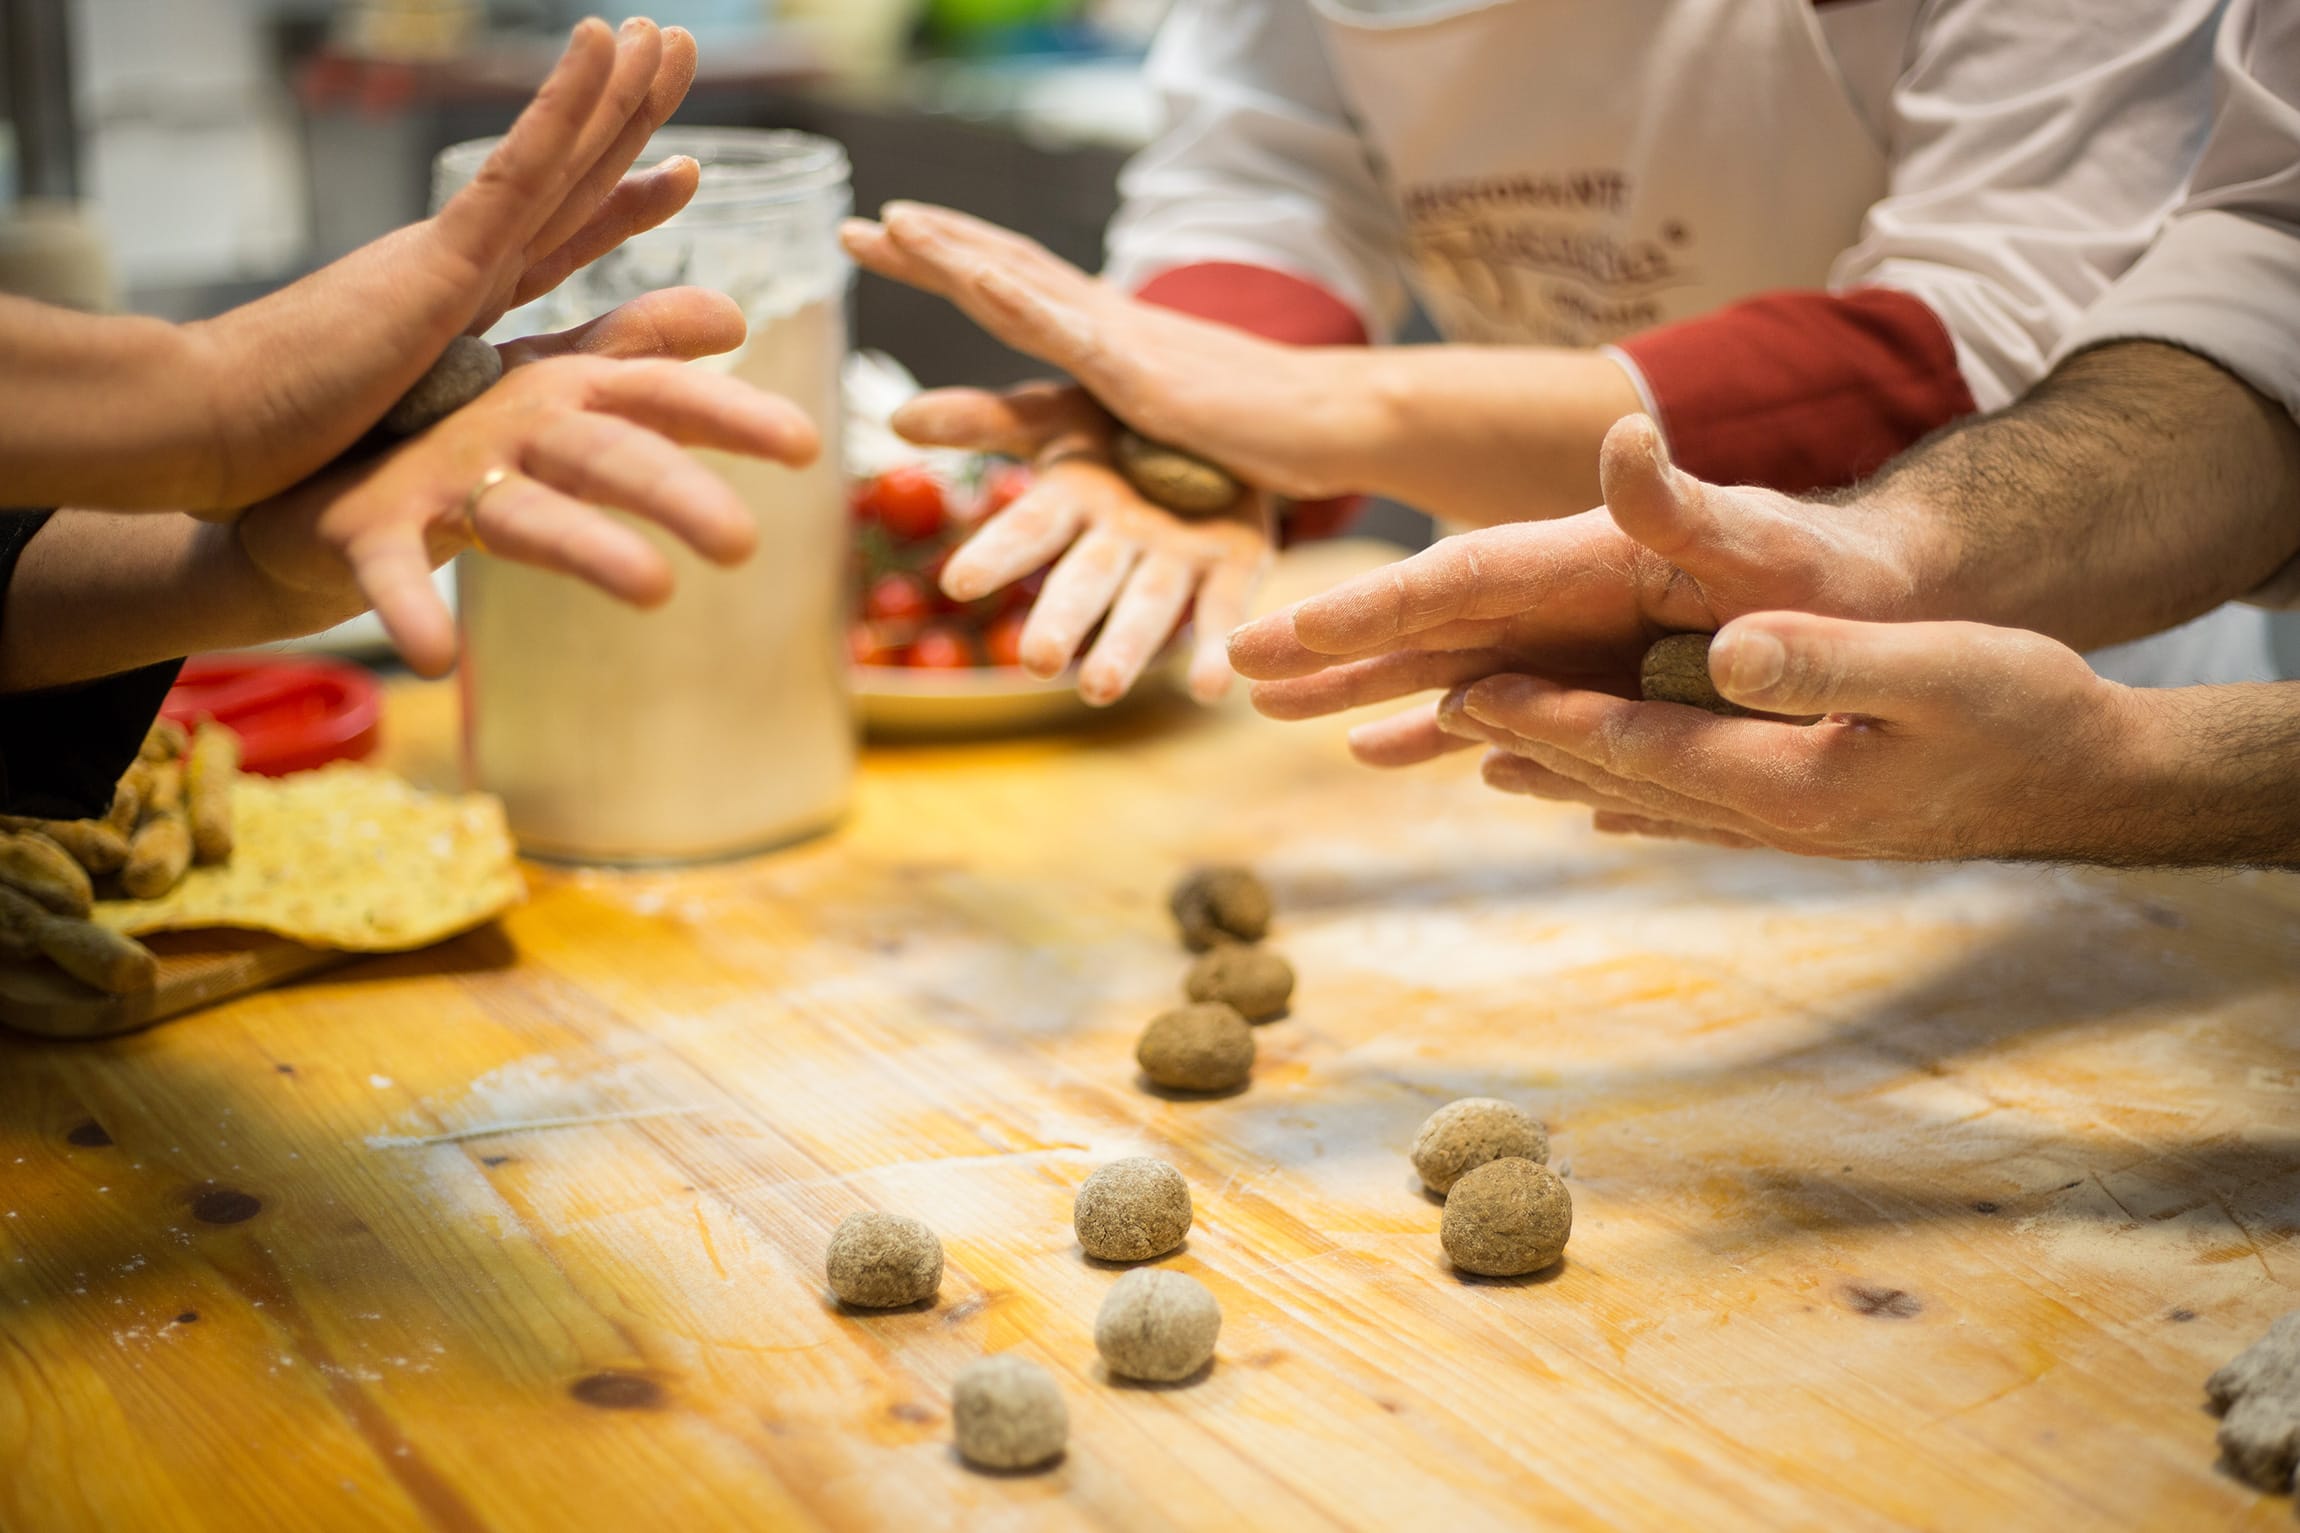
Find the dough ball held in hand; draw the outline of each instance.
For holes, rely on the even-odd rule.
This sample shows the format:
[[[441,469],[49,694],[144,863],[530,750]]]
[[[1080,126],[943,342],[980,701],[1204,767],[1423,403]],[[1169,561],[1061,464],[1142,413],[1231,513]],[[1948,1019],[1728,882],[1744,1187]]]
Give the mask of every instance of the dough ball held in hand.
[[[495,346],[474,335],[461,335],[452,340],[431,367],[397,400],[379,424],[382,431],[392,438],[405,438],[419,433],[474,400],[503,376],[503,362]]]
[[[1411,1159],[1418,1175],[1431,1191],[1444,1196],[1464,1174],[1491,1161],[1515,1157],[1546,1164],[1549,1150],[1547,1131],[1536,1118],[1513,1104],[1490,1098],[1467,1098],[1448,1103],[1424,1121],[1412,1144]]]
[[[1775,719],[1800,724],[1817,723],[1819,715],[1800,716],[1765,714],[1725,699],[1713,682],[1708,657],[1715,637],[1714,633],[1671,634],[1655,642],[1641,658],[1639,679],[1641,700],[1675,703],[1698,708],[1722,717]]]
[[[944,1264],[943,1248],[934,1232],[915,1218],[867,1210],[847,1215],[833,1233],[826,1256],[827,1279],[833,1292],[843,1303],[860,1308],[894,1308],[929,1299],[938,1291]]]
[[[1150,1260],[1179,1248],[1192,1225],[1193,1209],[1187,1182],[1173,1166],[1150,1157],[1129,1157],[1100,1168],[1082,1185],[1074,1201],[1074,1230],[1085,1254],[1101,1260],[1126,1262]]]
[[[1194,517],[1212,516],[1231,509],[1245,491],[1242,483],[1218,466],[1195,455],[1122,428],[1112,436],[1112,456],[1123,478],[1147,500],[1178,515]]]

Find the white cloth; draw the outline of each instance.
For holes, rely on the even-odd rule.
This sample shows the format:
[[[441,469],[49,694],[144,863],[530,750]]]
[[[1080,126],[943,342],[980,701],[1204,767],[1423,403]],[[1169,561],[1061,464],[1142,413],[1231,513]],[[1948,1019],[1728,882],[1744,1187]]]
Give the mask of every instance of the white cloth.
[[[2233,0],[2214,57],[2214,115],[2210,140],[2195,169],[2190,192],[2154,244],[2124,278],[2068,332],[2060,354],[2117,338],[2162,339],[2187,347],[2219,362],[2300,417],[2300,0]]]
[[[2300,0],[2234,0],[2224,21],[2214,55],[2215,109],[2210,138],[2195,170],[2188,195],[2149,251],[2064,338],[2061,354],[2124,338],[2169,341],[2216,361],[2300,418]],[[2293,561],[2249,598],[2263,607],[2300,608],[2300,560]]]

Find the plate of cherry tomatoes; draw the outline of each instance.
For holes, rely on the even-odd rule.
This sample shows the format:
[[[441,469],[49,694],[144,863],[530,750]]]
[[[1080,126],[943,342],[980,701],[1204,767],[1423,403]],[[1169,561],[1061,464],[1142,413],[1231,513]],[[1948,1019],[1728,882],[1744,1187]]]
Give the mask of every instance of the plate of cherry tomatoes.
[[[981,523],[1018,497],[1031,484],[1028,467],[1003,460],[975,459],[955,466],[944,458],[933,464],[907,463],[856,479],[852,484],[854,612],[848,636],[856,696],[865,725],[883,732],[921,734],[989,733],[1058,723],[1087,711],[1068,676],[1041,680],[1020,668],[1020,633],[1042,580],[1038,575],[974,602],[953,601],[939,588],[943,562]]]

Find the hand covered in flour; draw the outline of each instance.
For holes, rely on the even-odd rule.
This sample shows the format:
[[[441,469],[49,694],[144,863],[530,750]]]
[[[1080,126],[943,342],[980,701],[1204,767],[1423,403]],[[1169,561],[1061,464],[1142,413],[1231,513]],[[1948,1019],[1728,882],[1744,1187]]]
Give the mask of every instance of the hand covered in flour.
[[[1068,371],[1084,388],[1039,384],[1001,394],[965,389],[929,391],[909,403],[893,420],[899,433],[922,444],[1001,452],[1028,459],[1038,467],[1035,489],[986,525],[946,566],[943,587],[954,599],[974,599],[1059,559],[1022,638],[1024,667],[1050,677],[1067,665],[1098,621],[1103,632],[1080,668],[1080,693],[1088,702],[1109,703],[1127,692],[1185,614],[1194,617],[1197,642],[1188,677],[1193,695],[1211,702],[1232,684],[1223,646],[1268,569],[1278,497],[1318,498],[1347,489],[1347,466],[1333,442],[1350,437],[1339,418],[1328,431],[1309,418],[1322,410],[1340,418],[1346,393],[1316,363],[1329,351],[1283,346],[1137,301],[1015,234],[948,210],[896,202],[878,223],[850,220],[842,239],[861,266],[950,299],[999,339]],[[1143,498],[1111,467],[1112,411],[1137,431],[1222,464],[1253,487],[1231,510],[1211,517],[1182,517]]]
[[[653,292],[573,331],[515,342],[501,348],[507,372],[499,384],[425,432],[381,457],[325,472],[214,530],[232,538],[266,590],[290,613],[291,631],[309,631],[371,605],[406,661],[424,675],[443,673],[457,653],[454,625],[431,580],[432,570],[466,547],[573,576],[636,606],[653,606],[670,596],[674,575],[661,550],[599,506],[618,508],[657,525],[715,564],[740,564],[757,545],[756,521],[726,482],[682,449],[704,447],[801,465],[820,449],[816,429],[794,405],[730,376],[677,365],[740,345],[746,328],[737,305],[720,294],[689,288]]]
[[[1228,649],[1237,671],[1254,681],[1254,706],[1276,719],[1301,719],[1454,687],[1496,673],[1524,673],[1573,690],[1634,698],[1644,649],[1666,632],[1713,630],[1743,614],[1788,608],[1875,619],[1904,617],[1924,589],[1927,554],[1922,527],[1912,520],[1798,501],[1769,491],[1706,485],[1672,466],[1653,423],[1636,415],[1613,426],[1599,456],[1606,507],[1562,520],[1487,528],[1446,539],[1416,555],[1238,629]],[[1352,731],[1351,748],[1368,765],[1400,767],[1470,743],[1442,729],[1436,708],[1426,705]]]
[[[1296,500],[1329,498],[1367,488],[1355,480],[1356,455],[1372,439],[1371,400],[1353,370],[1368,359],[1365,347],[1291,347],[1148,303],[1081,271],[1027,238],[953,210],[899,201],[886,205],[880,221],[848,220],[841,240],[858,265],[948,299],[1000,341],[1062,369],[1138,433],[1201,456],[1266,491]]]
[[[1492,675],[1451,691],[1437,710],[1443,729],[1489,748],[1483,776],[1495,788],[1589,806],[1599,829],[1844,858],[2147,860],[2163,802],[2156,780],[2166,695],[2132,691],[2098,677],[2075,651],[2034,633],[1965,623],[1871,624],[1790,612],[1765,612],[1730,620],[1711,646],[1711,675],[1725,698],[1764,713],[1824,717],[1812,724],[1716,715],[1673,703],[1647,703],[1525,675]]]
[[[1204,517],[1181,517],[1145,500],[1112,465],[1113,420],[1091,397],[1076,388],[1041,383],[997,395],[971,390],[942,390],[919,395],[896,412],[891,424],[912,442],[1008,454],[1034,464],[1033,487],[986,521],[945,563],[940,584],[953,600],[975,600],[1056,561],[1028,615],[1020,641],[1020,662],[1034,675],[1051,679],[1069,665],[1099,622],[1101,631],[1079,666],[1078,693],[1089,704],[1112,704],[1131,689],[1186,616],[1195,621],[1195,645],[1188,675],[1191,694],[1209,703],[1227,692],[1233,676],[1224,649],[1229,632],[1242,621],[1273,556],[1274,510],[1270,496],[1250,489],[1227,511]]]

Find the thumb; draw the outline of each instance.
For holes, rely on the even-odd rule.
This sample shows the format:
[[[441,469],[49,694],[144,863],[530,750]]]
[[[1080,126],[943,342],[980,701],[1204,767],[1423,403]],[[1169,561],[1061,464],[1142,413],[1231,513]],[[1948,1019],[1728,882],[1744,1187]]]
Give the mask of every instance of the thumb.
[[[1674,467],[1656,422],[1641,413],[1615,421],[1601,444],[1599,468],[1602,492],[1607,509],[1624,534],[1673,562],[1687,548],[1697,548],[1714,523],[1703,483]]]
[[[1637,414],[1615,422],[1600,448],[1601,483],[1608,513],[1623,534],[1692,578],[1713,618],[1735,609],[1819,605],[1857,575],[1876,578],[1880,594],[1899,590],[1904,581],[1864,533],[1876,524],[1808,505],[1771,489],[1709,484],[1673,464],[1656,424]]]
[[[499,347],[507,369],[558,356],[583,355],[625,359],[665,359],[683,361],[735,350],[744,340],[748,329],[740,307],[727,295],[697,287],[677,287],[645,293],[586,323],[564,331],[518,339]]]
[[[1727,699],[1762,712],[1790,715],[1860,714],[1889,720],[1977,713],[1974,692],[1995,689],[2005,656],[1992,652],[1998,636],[2015,640],[2030,637],[1967,623],[1869,623],[1790,612],[1767,612],[1736,618],[1717,633],[1708,655],[1712,679]]]
[[[1107,417],[1081,389],[1051,384],[1031,384],[1001,393],[969,388],[932,389],[913,396],[894,412],[889,423],[901,437],[917,445],[986,451],[1028,460],[1059,438],[1074,434],[1091,437],[1107,424]]]

